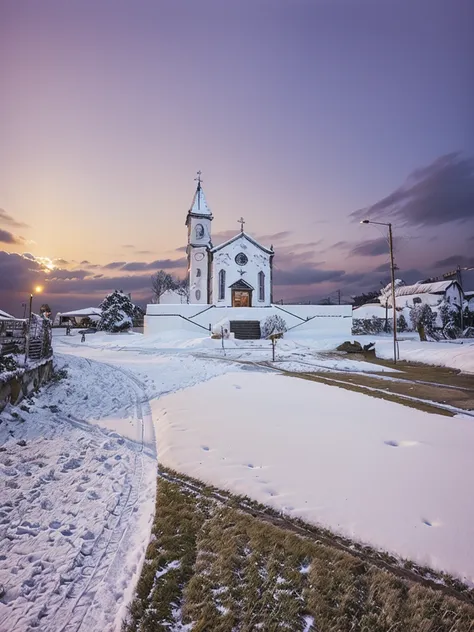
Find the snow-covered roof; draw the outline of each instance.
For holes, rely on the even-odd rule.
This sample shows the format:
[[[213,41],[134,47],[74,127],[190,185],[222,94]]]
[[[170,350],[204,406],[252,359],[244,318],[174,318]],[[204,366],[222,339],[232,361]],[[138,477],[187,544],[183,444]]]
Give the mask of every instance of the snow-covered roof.
[[[199,182],[195,193],[193,199],[190,211],[189,212],[194,214],[212,216],[211,210],[208,205],[200,182]]]
[[[59,313],[58,316],[73,317],[84,317],[94,315],[101,316],[102,312],[100,308],[91,307],[89,308],[85,308],[68,312]]]
[[[428,283],[419,283],[411,285],[402,286],[395,288],[395,296],[404,296],[422,294],[426,293],[431,294],[443,293],[453,284],[457,282],[449,279],[448,281],[444,281]]]
[[[219,245],[212,248],[210,252],[214,253],[227,246],[228,245],[241,238],[244,238],[257,247],[268,254],[274,255],[274,251],[263,246],[251,237],[245,232],[240,232],[230,239],[223,243]]]
[[[384,306],[379,303],[368,303],[353,309],[353,318],[358,319],[366,319],[371,318],[375,316],[381,318],[385,318],[386,312],[385,304]],[[392,311],[390,307],[388,311],[389,317]]]
[[[0,310],[0,319],[15,319],[15,317],[2,310]]]

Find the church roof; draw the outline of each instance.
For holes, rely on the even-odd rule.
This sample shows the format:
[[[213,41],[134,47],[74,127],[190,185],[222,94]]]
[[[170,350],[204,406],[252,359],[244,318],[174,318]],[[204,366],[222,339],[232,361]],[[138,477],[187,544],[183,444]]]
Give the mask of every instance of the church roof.
[[[269,249],[265,247],[260,244],[246,233],[242,231],[230,239],[223,243],[219,245],[212,248],[210,252],[214,253],[227,246],[228,245],[241,238],[245,239],[266,253],[271,255],[275,255],[273,249]]]
[[[189,212],[193,214],[212,216],[211,211],[207,203],[202,186],[199,181],[193,199],[192,204]]]

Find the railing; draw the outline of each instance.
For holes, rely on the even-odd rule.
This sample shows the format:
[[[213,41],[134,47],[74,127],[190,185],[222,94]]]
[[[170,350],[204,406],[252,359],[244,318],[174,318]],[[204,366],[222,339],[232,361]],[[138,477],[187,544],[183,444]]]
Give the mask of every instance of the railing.
[[[25,349],[26,332],[27,328],[27,322],[23,320],[16,320],[0,320],[0,355],[4,355],[14,353],[24,353]]]
[[[50,320],[41,317],[32,313],[30,324],[27,320],[0,320],[0,355],[14,354],[15,355],[21,355],[25,354],[25,359],[38,360],[46,359],[51,357],[53,353],[52,348],[52,325]]]

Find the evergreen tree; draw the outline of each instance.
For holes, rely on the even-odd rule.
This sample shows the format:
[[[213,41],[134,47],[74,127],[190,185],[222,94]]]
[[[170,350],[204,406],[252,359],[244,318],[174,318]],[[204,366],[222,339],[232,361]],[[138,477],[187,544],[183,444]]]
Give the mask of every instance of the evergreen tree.
[[[397,320],[397,331],[400,332],[404,332],[408,330],[408,325],[404,315],[402,314],[401,313]]]
[[[116,332],[128,331],[133,325],[133,320],[135,307],[128,296],[121,291],[115,290],[106,296],[99,306],[102,311],[99,327],[100,330],[117,333]]]

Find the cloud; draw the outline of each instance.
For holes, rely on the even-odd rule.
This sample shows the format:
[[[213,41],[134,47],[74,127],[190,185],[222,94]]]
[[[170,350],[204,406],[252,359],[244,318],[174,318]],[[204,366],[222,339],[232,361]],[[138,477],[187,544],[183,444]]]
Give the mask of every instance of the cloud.
[[[389,248],[388,243],[386,238],[380,238],[364,241],[355,246],[351,251],[350,254],[356,256],[369,256],[371,257],[388,254],[389,252]]]
[[[69,262],[62,258],[56,258],[52,260],[54,265],[61,266],[68,265],[69,263]]]
[[[68,280],[83,279],[88,276],[90,276],[90,273],[84,270],[72,270],[60,269],[56,269],[51,272],[49,279],[54,280],[59,280],[57,279]]]
[[[316,284],[341,278],[345,274],[343,270],[324,270],[311,267],[298,267],[292,270],[284,270],[276,268],[274,272],[274,286],[295,285],[309,285]]]
[[[182,258],[182,259],[173,260],[167,259],[160,260],[156,260],[150,263],[132,262],[127,264],[120,269],[124,270],[132,271],[135,270],[144,270],[175,269],[182,268],[186,266],[186,259]],[[135,267],[137,266],[145,266],[143,267]]]
[[[15,291],[29,294],[32,288],[35,284],[43,282],[45,275],[45,271],[41,264],[34,259],[14,253],[10,254],[0,250],[0,270],[3,272],[0,275],[0,291]]]
[[[135,252],[137,253],[135,254],[146,255],[153,254],[152,251],[148,250],[139,250]]]
[[[120,262],[112,262],[103,266],[102,267],[106,269],[116,269],[120,268],[126,264],[125,260]],[[102,266],[98,266],[96,267],[100,267]]]
[[[177,248],[174,250],[177,252],[186,252],[187,248],[187,246],[182,246]]]
[[[474,257],[465,256],[461,255],[454,255],[438,261],[433,265],[437,268],[454,268],[458,266],[463,267],[467,267],[474,266]]]
[[[17,236],[10,232],[2,229],[0,229],[0,243],[13,244],[19,245],[25,243],[25,240],[21,237]]]
[[[19,228],[24,228],[28,227],[28,225],[24,223],[16,221],[16,220],[3,209],[0,208],[0,224],[7,224],[14,227]]]
[[[403,185],[381,200],[370,206],[353,212],[350,216],[359,221],[365,218],[386,221],[390,220],[414,226],[436,226],[453,222],[463,222],[473,219],[474,199],[474,157],[463,157],[458,151],[440,157],[428,166],[415,170],[407,179]]]
[[[126,245],[122,245],[121,247],[127,249],[131,249],[135,248],[135,246],[130,244],[124,244]]]

